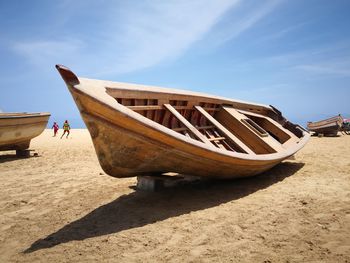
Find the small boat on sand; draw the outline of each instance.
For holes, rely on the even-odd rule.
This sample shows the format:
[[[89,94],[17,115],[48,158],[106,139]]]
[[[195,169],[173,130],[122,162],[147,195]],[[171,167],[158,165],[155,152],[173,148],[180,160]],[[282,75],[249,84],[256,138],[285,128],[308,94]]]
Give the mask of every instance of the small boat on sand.
[[[0,150],[4,151],[5,150],[25,150],[29,148],[30,143],[31,139],[41,134],[45,128],[47,124],[50,114],[48,113],[0,113]]]
[[[289,157],[293,155],[305,145],[310,136],[306,130],[300,126],[287,121],[277,109],[271,106],[234,100],[187,91],[140,85],[90,79],[78,77],[69,69],[60,65],[56,65],[58,70],[70,91],[77,105],[83,119],[91,135],[100,164],[105,172],[114,177],[128,177],[161,174],[171,172],[202,177],[221,178],[232,178],[256,175],[269,169]]]
[[[340,131],[343,125],[343,119],[339,113],[339,115],[326,119],[314,122],[308,122],[307,127],[309,131],[314,132],[316,136],[317,135],[321,134],[327,136],[336,136],[338,132],[339,131]]]
[[[350,119],[343,119],[343,123],[342,125],[341,132],[346,134],[349,135],[350,135]]]

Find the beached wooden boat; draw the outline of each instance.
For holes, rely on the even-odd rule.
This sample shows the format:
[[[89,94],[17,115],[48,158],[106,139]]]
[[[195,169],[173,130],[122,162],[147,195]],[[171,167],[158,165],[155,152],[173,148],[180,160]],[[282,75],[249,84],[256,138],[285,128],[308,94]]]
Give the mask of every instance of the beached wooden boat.
[[[223,178],[231,178],[256,175],[272,167],[294,154],[303,147],[309,138],[309,133],[298,125],[293,124],[285,119],[278,110],[271,106],[250,103],[186,91],[131,84],[97,80],[77,77],[74,73],[64,66],[58,65],[56,67],[67,85],[80,111],[82,117],[91,135],[99,161],[104,171],[108,174],[115,177],[127,177],[170,172],[206,177]]]
[[[308,122],[307,126],[308,130],[315,133],[315,135],[321,134],[331,136],[336,136],[338,132],[342,128],[343,122],[343,118],[340,116],[342,115],[339,115],[326,119],[314,122]]]
[[[41,134],[45,128],[47,124],[50,114],[48,113],[0,113],[0,150],[24,150],[29,148],[30,143],[31,139]]]
[[[344,134],[350,135],[350,119],[343,119],[342,127],[341,128],[341,132],[346,133]]]

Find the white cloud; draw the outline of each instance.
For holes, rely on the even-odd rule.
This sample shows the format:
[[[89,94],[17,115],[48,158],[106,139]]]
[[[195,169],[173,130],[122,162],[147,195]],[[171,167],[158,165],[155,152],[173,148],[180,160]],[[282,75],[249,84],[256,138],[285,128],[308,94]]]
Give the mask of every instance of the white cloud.
[[[80,65],[87,72],[93,72],[103,74],[125,73],[153,66],[166,60],[173,59],[181,55],[195,42],[208,32],[226,11],[239,2],[239,0],[230,0],[210,1],[198,0],[196,1],[154,1],[138,3],[124,2],[122,7],[114,6],[101,5],[101,8],[105,8],[103,18],[96,16],[92,17],[97,23],[86,22],[85,27],[93,25],[94,27],[89,29],[84,27],[76,26],[77,22],[83,25],[85,21],[79,21],[75,18],[80,16],[84,19],[88,15],[79,13],[81,9],[90,12],[76,4],[72,5],[70,9],[78,8],[75,12],[64,13],[64,9],[59,9],[62,13],[58,13],[59,19],[65,23],[55,23],[58,28],[53,28],[57,35],[63,38],[55,40],[48,40],[47,32],[42,32],[42,36],[35,35],[35,39],[17,40],[12,44],[12,49],[17,53],[27,58],[29,62],[38,66],[57,63],[68,63],[75,67]],[[79,32],[74,32],[70,28],[75,26]]]
[[[265,56],[239,62],[237,66],[231,68],[232,71],[240,72],[245,71],[253,71],[260,67],[275,69],[277,68],[280,73],[285,69],[287,73],[291,70],[298,70],[296,71],[322,75],[326,74],[331,75],[346,76],[350,76],[350,60],[348,47],[350,42],[346,41],[339,41],[327,45],[290,52],[272,56]]]
[[[47,33],[40,36],[35,36],[35,39],[19,40],[13,44],[13,50],[27,58],[32,64],[45,66],[60,63],[76,68],[90,75],[109,75],[130,72],[154,66],[162,62],[178,58],[195,43],[200,40],[213,29],[216,24],[231,10],[235,10],[242,4],[242,0],[198,0],[184,1],[164,1],[124,2],[114,6],[110,3],[104,2],[97,14],[87,8],[86,3],[71,3],[69,12],[65,13],[63,8],[57,8],[60,23],[55,23],[55,36],[63,36],[56,40],[48,40]],[[275,8],[282,1],[270,0],[261,4],[249,8],[248,13],[240,14],[235,14],[234,23],[227,23],[219,34],[215,36],[215,40],[221,43],[230,40],[251,27]],[[92,15],[90,21],[84,21],[88,16]],[[87,14],[78,12],[92,12]],[[77,26],[79,23],[85,27]],[[64,6],[68,5],[66,0]]]
[[[19,54],[24,56],[37,66],[44,65],[46,66],[47,62],[53,60],[59,61],[62,56],[68,57],[72,56],[81,49],[83,45],[80,41],[76,40],[68,40],[64,41],[63,40],[59,41],[36,41],[18,42],[13,44],[12,48]]]
[[[181,55],[194,43],[203,37],[223,15],[227,11],[240,1],[236,0],[207,1],[197,0],[199,1],[178,1],[174,2],[166,1],[159,1],[148,3],[147,5],[127,7],[118,21],[119,25],[114,25],[118,33],[111,38],[111,45],[115,45],[114,49],[119,55],[110,57],[114,62],[110,61],[105,68],[106,73],[107,71],[127,72],[152,66],[166,60],[173,59]],[[107,50],[113,50],[112,46]],[[109,66],[114,63],[114,67]]]
[[[327,64],[329,65],[319,64],[299,65],[295,66],[295,68],[301,70],[315,74],[323,75],[326,74],[337,75],[350,77],[350,70],[349,68],[350,64],[349,62],[347,67],[345,67],[335,64]]]
[[[274,10],[275,10],[277,6],[281,4],[285,0],[266,0],[268,1],[263,1],[259,3],[254,3],[254,8],[250,8],[247,10],[241,10],[237,7],[237,13],[233,15],[235,19],[229,21],[225,21],[224,27],[217,34],[216,39],[216,44],[221,44],[235,38],[252,27],[258,22]]]

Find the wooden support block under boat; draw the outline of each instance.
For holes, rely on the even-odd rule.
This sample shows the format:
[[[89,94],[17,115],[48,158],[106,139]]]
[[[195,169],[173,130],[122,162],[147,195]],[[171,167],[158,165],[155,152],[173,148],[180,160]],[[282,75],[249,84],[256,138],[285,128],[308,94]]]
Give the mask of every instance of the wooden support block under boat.
[[[137,183],[136,188],[139,190],[143,191],[154,192],[158,191],[164,187],[164,181],[158,177],[156,176],[137,176]]]
[[[205,181],[202,178],[194,176],[183,175],[174,173],[165,173],[167,174],[155,175],[151,175],[137,176],[137,182],[136,189],[138,190],[150,192],[155,192],[163,190],[167,188],[172,188],[176,187],[187,184],[186,185]]]
[[[26,158],[30,157],[30,152],[34,150],[16,150],[16,156],[19,157]]]

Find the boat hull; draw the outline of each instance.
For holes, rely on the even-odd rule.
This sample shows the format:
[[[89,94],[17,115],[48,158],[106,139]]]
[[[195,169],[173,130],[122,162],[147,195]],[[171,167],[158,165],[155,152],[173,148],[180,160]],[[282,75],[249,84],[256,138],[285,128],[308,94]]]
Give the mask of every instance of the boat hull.
[[[46,113],[0,113],[0,150],[24,150],[29,148],[31,139],[41,134],[45,128],[47,124],[50,114]]]
[[[340,131],[342,127],[343,121],[342,117],[340,115],[331,118],[315,122],[309,122],[307,126],[308,130],[314,132],[316,135],[321,134],[329,136],[336,136],[338,132],[339,131]]]
[[[103,170],[109,175],[116,177],[128,177],[160,174],[168,172],[172,172],[203,177],[222,178],[232,178],[248,176],[252,176],[267,170],[279,163],[281,160],[273,160],[262,162],[229,158],[224,159],[222,155],[218,154],[211,154],[194,146],[185,145],[181,145],[181,142],[172,141],[170,138],[159,141],[152,136],[150,137],[144,134],[137,133],[132,130],[128,130],[128,127],[137,125],[132,123],[120,126],[95,116],[83,113],[82,116],[91,135],[98,159]],[[143,130],[146,134],[153,131]],[[116,118],[121,117],[116,114]]]

